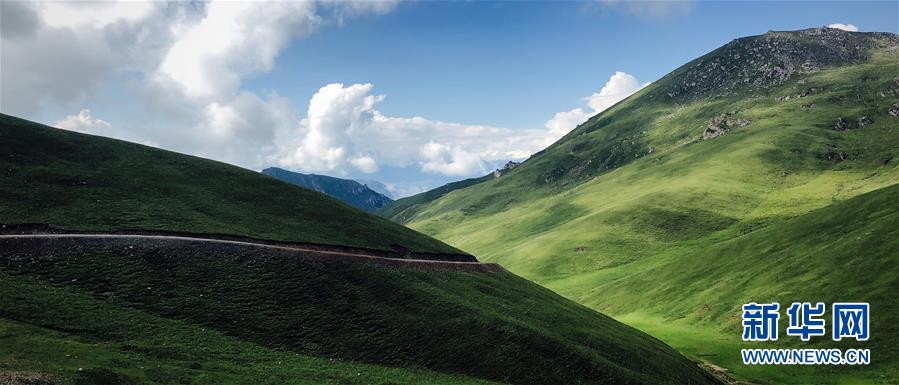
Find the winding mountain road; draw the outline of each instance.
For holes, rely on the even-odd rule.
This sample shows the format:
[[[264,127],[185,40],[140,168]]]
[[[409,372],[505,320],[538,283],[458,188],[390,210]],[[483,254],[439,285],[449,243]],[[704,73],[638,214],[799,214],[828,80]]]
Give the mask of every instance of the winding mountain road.
[[[347,260],[397,267],[417,268],[427,270],[482,272],[507,272],[504,268],[497,264],[491,263],[419,259],[393,258],[368,254],[361,252],[353,252],[333,250],[327,250],[325,245],[314,248],[288,245],[279,245],[255,242],[212,238],[172,235],[122,234],[63,233],[42,233],[40,234],[0,234],[0,241],[7,240],[37,240],[44,239],[75,240],[79,239],[102,240],[126,240],[163,242],[168,241],[180,241],[230,245],[297,252],[301,257],[305,253],[323,256],[329,256]]]

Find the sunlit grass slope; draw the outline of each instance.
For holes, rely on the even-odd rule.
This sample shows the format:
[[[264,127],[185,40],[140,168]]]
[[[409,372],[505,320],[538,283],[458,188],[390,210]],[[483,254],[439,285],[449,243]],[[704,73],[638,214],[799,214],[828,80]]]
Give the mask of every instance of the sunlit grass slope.
[[[743,376],[771,378],[779,382],[820,383],[895,383],[899,378],[899,303],[895,300],[899,285],[899,235],[899,184],[857,196],[769,226],[741,236],[726,231],[704,240],[686,243],[651,258],[645,258],[628,265],[582,276],[574,276],[555,286],[569,293],[584,293],[582,297],[572,296],[588,305],[617,314],[678,347],[685,347],[688,353],[699,356],[710,354]],[[766,347],[802,346],[806,347],[871,348],[874,362],[872,366],[845,370],[826,368],[787,370],[783,368],[747,368],[741,364],[738,352],[730,346],[740,343],[739,307],[730,304],[754,302],[779,302],[783,308],[794,302],[870,302],[872,337],[870,341],[855,343],[851,341],[832,342],[828,336],[815,339],[805,345],[793,337],[783,337],[780,344],[770,344]],[[680,338],[678,334],[695,332],[705,328],[711,343]],[[598,293],[620,299],[613,304],[597,300],[594,293]],[[638,272],[625,280],[612,278],[624,271]],[[653,323],[646,319],[647,309],[652,309]],[[786,316],[782,314],[781,329],[787,328]],[[828,332],[832,326],[827,311]],[[746,343],[744,347],[765,345]]]
[[[858,219],[873,227],[849,237],[830,230],[835,221],[798,220],[808,214],[856,197],[860,203],[883,195],[863,195],[899,183],[899,119],[887,113],[899,99],[899,56],[895,35],[880,35],[888,44],[869,34],[849,34],[845,45],[836,44],[832,61],[813,71],[799,71],[782,81],[756,87],[721,88],[745,78],[726,78],[705,90],[683,93],[684,85],[700,84],[705,72],[693,73],[705,63],[748,55],[756,39],[793,39],[788,56],[798,65],[820,55],[816,36],[780,33],[740,40],[687,65],[595,117],[503,177],[459,190],[417,208],[414,216],[396,220],[545,285],[570,298],[654,332],[675,346],[703,346],[707,333],[726,336],[721,353],[703,358],[738,370],[732,357],[736,351],[734,321],[743,300],[788,300],[868,300],[879,305],[882,318],[897,309],[878,293],[899,288],[890,278],[899,275],[894,252],[882,245],[891,237],[899,238],[898,228],[864,222],[868,214],[833,208],[847,224]],[[872,368],[807,370],[819,383],[882,375],[897,379],[897,357],[886,348],[899,343],[895,329],[885,328],[873,346],[882,359]],[[715,139],[702,139],[703,132],[713,118],[724,115],[751,121]],[[734,250],[722,246],[756,233],[793,235],[794,249],[784,237],[778,247],[765,243],[762,235]],[[788,369],[748,372],[751,378],[804,383]],[[875,42],[865,54],[839,56],[841,48],[863,46],[868,38]],[[899,211],[896,200],[877,199],[883,211]],[[877,269],[855,271],[846,261],[873,263]],[[839,117],[852,123],[850,130],[838,131],[834,127]],[[798,242],[803,234],[818,235],[816,244]],[[752,265],[764,267],[764,275],[747,268]],[[791,289],[779,280],[803,286]],[[857,124],[865,115],[873,123]]]
[[[240,235],[266,239],[351,246],[390,250],[394,244],[416,251],[453,253],[458,251],[438,241],[378,217],[364,213],[325,195],[292,185],[252,171],[218,162],[122,141],[56,129],[6,115],[0,114],[0,224],[41,223],[73,230],[157,230]]]

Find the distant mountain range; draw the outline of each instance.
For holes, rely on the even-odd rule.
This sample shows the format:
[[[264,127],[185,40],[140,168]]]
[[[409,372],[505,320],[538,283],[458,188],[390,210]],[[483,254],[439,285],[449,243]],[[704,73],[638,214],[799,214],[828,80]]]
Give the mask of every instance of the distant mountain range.
[[[357,182],[364,185],[370,189],[393,200],[397,198],[389,189],[384,183],[375,180],[365,179],[356,179]]]
[[[322,175],[298,173],[275,167],[263,169],[262,173],[271,177],[328,195],[352,206],[367,212],[373,212],[393,201],[389,196],[374,190],[375,188],[386,190],[386,186],[376,182],[369,185],[365,185],[353,180],[343,179]]]

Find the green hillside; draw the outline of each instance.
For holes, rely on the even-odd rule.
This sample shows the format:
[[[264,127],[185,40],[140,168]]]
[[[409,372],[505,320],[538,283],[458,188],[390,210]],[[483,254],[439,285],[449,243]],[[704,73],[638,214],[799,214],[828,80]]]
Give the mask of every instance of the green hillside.
[[[0,381],[13,382],[26,379],[52,384],[244,384],[249,382],[313,384],[474,384],[489,381],[510,384],[712,384],[716,381],[691,361],[658,340],[510,273],[474,273],[385,267],[337,258],[307,258],[299,252],[234,244],[124,238],[70,238],[48,239],[0,238]],[[209,233],[382,248],[398,243],[425,251],[450,251],[454,249],[393,223],[358,211],[320,194],[232,166],[120,141],[58,130],[4,115],[0,139],[3,179],[0,185],[0,217],[3,223],[43,223],[75,230],[158,230]]]
[[[85,292],[74,292],[68,288],[54,288],[33,280],[10,277],[0,273],[4,283],[0,288],[4,309],[0,324],[0,377],[1,383],[45,385],[70,384],[88,385],[101,384],[129,385],[138,384],[290,384],[321,385],[374,384],[483,385],[496,383],[460,376],[442,374],[420,369],[396,368],[301,355],[285,350],[266,347],[226,335],[213,329],[176,320],[167,319],[138,310],[109,304]],[[16,321],[21,312],[37,310],[52,317],[38,322]]]
[[[748,371],[734,364],[739,330],[733,325],[746,298],[765,301],[789,298],[783,286],[770,284],[778,280],[803,284],[801,300],[866,300],[879,305],[882,318],[898,309],[876,293],[896,289],[895,252],[879,246],[885,237],[899,238],[894,226],[872,227],[858,235],[860,244],[823,230],[833,222],[799,220],[809,213],[858,197],[859,206],[879,195],[863,195],[899,183],[899,106],[899,39],[893,34],[848,32],[831,29],[815,29],[796,32],[779,32],[739,39],[680,68],[584,124],[503,177],[453,192],[417,208],[414,216],[393,219],[513,271],[591,307],[637,326],[700,359],[711,361],[753,380],[805,383],[837,383],[899,377],[896,355],[888,348],[899,341],[896,331],[880,325],[881,340],[871,343],[879,358],[872,368],[780,369]],[[804,234],[830,234],[831,248],[840,248],[843,258],[870,258],[879,268],[847,277],[844,259],[821,257],[823,245],[805,254],[786,246]],[[720,248],[764,231],[784,236],[775,247],[759,239],[745,243],[740,251]],[[737,285],[756,277],[745,269],[750,260],[768,271],[759,285]],[[847,223],[866,216],[834,206],[832,215]],[[885,210],[898,211],[895,201],[879,200]],[[798,265],[789,258],[807,255],[806,265]],[[832,292],[843,284],[855,289]]]
[[[0,325],[11,330],[0,337],[18,345],[0,357],[0,366],[70,371],[77,366],[112,372],[143,382],[168,382],[153,378],[163,365],[184,376],[196,377],[196,383],[241,382],[249,373],[262,372],[275,383],[298,372],[337,382],[350,370],[367,376],[338,383],[396,383],[391,381],[450,383],[475,381],[439,375],[421,369],[516,384],[579,383],[589,384],[614,383],[652,384],[713,383],[696,365],[655,339],[510,273],[461,273],[401,270],[351,262],[302,262],[292,253],[231,246],[212,247],[186,243],[161,246],[130,241],[64,240],[38,242],[5,240],[0,267]],[[256,355],[290,363],[283,370]],[[239,371],[237,377],[216,373],[202,374],[204,370]],[[73,358],[62,355],[69,348],[84,352]],[[407,373],[385,367],[416,369]],[[392,373],[401,373],[399,379],[388,379]]]
[[[420,252],[458,253],[454,248],[378,217],[366,214],[334,199],[251,171],[222,163],[122,141],[65,131],[0,114],[0,224],[40,223],[73,230],[154,230],[239,235],[265,239],[350,246],[389,250],[396,244]]]

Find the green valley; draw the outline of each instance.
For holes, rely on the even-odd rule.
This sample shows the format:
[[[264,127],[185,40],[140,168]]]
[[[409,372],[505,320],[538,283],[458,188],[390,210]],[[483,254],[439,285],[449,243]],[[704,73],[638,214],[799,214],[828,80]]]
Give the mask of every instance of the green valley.
[[[444,257],[459,251],[419,233],[355,209],[327,196],[234,166],[126,142],[60,130],[5,115],[0,118],[0,220],[6,235],[0,234],[0,381],[53,384],[236,384],[252,382],[276,384],[574,384],[626,383],[631,384],[715,384],[717,380],[672,348],[650,336],[508,272],[480,272],[426,268],[431,261],[419,261],[416,269],[365,263],[311,249],[268,248],[246,242],[204,242],[182,238],[122,238],[114,234],[187,234],[197,237],[236,237],[264,242],[281,241],[382,252],[398,247]],[[53,232],[85,232],[110,236],[29,238],[28,232],[49,229]],[[355,255],[361,258],[384,258],[377,255]]]

